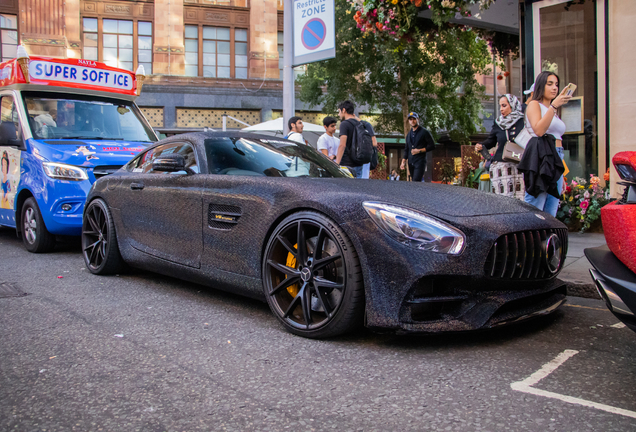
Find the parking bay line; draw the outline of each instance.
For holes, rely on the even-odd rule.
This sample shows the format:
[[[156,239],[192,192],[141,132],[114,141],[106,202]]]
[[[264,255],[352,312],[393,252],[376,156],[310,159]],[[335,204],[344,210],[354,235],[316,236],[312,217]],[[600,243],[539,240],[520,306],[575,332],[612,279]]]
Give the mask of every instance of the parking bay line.
[[[556,393],[534,388],[532,386],[537,384],[541,380],[549,375],[553,372],[566,361],[578,353],[576,350],[565,350],[554,359],[542,366],[542,368],[522,381],[511,383],[511,387],[513,390],[544,397],[560,400],[564,402],[580,405],[597,409],[612,413],[634,418],[636,418],[636,412],[610,406],[574,397],[563,395]]]

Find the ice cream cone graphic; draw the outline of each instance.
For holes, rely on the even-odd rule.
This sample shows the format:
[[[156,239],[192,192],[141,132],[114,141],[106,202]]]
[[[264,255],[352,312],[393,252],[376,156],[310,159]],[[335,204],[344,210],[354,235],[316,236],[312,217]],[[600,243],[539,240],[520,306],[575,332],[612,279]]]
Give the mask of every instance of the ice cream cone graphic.
[[[30,83],[30,77],[28,68],[29,66],[29,57],[27,51],[23,45],[19,45],[17,49],[17,60],[19,64],[23,74],[25,78],[26,83]]]
[[[136,76],[137,85],[136,92],[137,96],[139,96],[141,92],[145,78],[145,69],[143,65],[139,65],[137,70],[135,74]]]

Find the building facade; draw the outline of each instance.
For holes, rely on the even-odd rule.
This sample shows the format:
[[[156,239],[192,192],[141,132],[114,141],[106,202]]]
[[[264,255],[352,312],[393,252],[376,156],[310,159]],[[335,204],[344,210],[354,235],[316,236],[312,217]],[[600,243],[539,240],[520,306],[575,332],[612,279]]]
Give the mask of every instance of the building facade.
[[[66,58],[83,58],[134,71],[142,64],[147,75],[142,94],[137,101],[154,127],[174,128],[189,127],[221,127],[224,113],[250,124],[256,124],[282,115],[282,37],[283,25],[282,0],[50,0],[3,0],[0,4],[0,58],[15,58],[17,44],[23,44],[30,54]],[[318,109],[305,113],[314,120],[319,116]],[[229,119],[228,128],[243,126]],[[298,100],[296,104],[302,116],[304,105]]]
[[[567,163],[571,173],[568,177],[580,176],[589,179],[589,174],[603,174],[611,164],[611,157],[618,152],[636,149],[631,127],[636,116],[636,108],[634,71],[636,67],[636,52],[631,45],[636,38],[636,2],[632,0],[588,0],[575,2],[563,0],[521,0],[522,74],[527,87],[532,83],[536,75],[543,70],[553,71],[559,76],[562,87],[569,83],[577,84],[577,90],[571,102],[563,108],[561,115],[568,128],[563,140]],[[611,192],[616,197],[622,188],[617,185],[618,177],[614,170],[610,169]]]

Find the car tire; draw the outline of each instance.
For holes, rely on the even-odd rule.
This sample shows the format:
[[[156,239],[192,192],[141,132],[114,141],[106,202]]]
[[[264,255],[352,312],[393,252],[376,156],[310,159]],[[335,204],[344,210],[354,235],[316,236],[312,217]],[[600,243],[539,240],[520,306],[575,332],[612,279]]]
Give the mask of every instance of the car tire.
[[[38,205],[34,197],[30,197],[23,204],[21,213],[22,233],[22,239],[25,246],[28,251],[34,253],[44,253],[52,251],[54,249],[56,242],[55,236],[48,231],[44,222]]]
[[[113,219],[107,204],[102,199],[94,199],[88,206],[84,212],[81,241],[82,245],[82,251],[86,267],[91,273],[101,275],[107,275],[119,273],[124,269],[124,263],[119,250]]]
[[[348,236],[334,221],[322,214],[310,211],[301,211],[293,214],[284,219],[274,230],[268,241],[262,261],[263,286],[266,299],[273,313],[288,331],[297,335],[316,339],[332,337],[346,333],[363,324],[364,314],[364,290],[361,266],[356,252]],[[297,247],[300,242],[305,244],[304,248]]]

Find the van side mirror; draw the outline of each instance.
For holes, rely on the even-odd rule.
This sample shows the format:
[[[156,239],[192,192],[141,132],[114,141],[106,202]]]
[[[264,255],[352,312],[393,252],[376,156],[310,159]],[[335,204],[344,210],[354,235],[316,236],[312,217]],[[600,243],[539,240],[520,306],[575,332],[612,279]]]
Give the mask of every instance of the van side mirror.
[[[17,134],[15,126],[12,122],[5,121],[0,123],[0,145],[16,146],[20,146],[21,140],[17,138]]]

